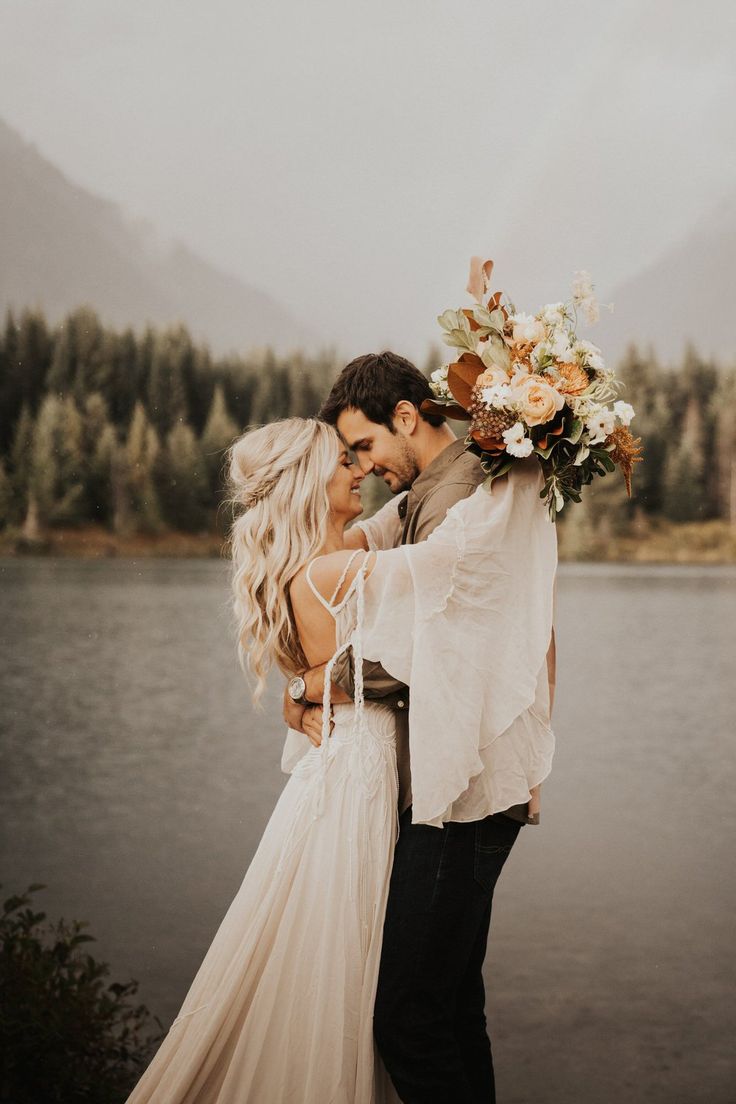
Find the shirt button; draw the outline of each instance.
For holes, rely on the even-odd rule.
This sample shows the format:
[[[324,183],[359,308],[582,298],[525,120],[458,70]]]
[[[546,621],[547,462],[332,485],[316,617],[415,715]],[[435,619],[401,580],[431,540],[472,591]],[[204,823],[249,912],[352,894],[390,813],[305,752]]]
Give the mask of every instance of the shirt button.
[[[405,704],[404,700],[398,700],[397,703],[397,707],[401,709],[405,708]]]

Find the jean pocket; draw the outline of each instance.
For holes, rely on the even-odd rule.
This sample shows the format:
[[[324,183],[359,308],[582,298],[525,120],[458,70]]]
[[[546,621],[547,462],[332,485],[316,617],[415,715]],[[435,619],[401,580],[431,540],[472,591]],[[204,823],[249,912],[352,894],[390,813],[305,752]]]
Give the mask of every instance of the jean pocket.
[[[507,824],[487,818],[476,825],[476,841],[474,861],[474,876],[477,883],[487,892],[492,892],[505,862],[522,826],[509,820]]]

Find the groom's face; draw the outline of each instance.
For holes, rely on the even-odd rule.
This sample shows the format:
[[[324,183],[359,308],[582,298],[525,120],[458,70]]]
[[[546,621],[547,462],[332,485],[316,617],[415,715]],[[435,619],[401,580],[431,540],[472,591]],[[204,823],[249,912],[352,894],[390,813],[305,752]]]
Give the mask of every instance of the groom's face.
[[[383,480],[394,495],[409,488],[419,474],[416,456],[411,441],[404,431],[401,424],[396,424],[396,432],[392,433],[387,426],[370,421],[360,410],[348,408],[342,411],[338,417],[336,426],[351,450],[355,453],[358,464],[365,474],[372,473]]]

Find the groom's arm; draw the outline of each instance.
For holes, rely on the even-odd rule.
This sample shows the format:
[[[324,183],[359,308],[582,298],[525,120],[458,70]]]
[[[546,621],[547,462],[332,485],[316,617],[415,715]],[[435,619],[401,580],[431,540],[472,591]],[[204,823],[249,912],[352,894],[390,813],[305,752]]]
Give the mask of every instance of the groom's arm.
[[[399,710],[407,710],[409,703],[409,688],[403,683],[389,675],[379,662],[363,660],[363,679],[364,697],[369,700],[379,700],[384,704]],[[352,649],[349,649],[338,658],[333,668],[332,677],[333,684],[337,686],[353,701],[355,696],[355,675]]]
[[[441,483],[428,493],[418,506],[414,519],[412,543],[419,543],[427,539],[437,526],[441,524],[450,508],[476,491],[479,481],[463,479]],[[380,663],[363,660],[364,695],[366,699],[375,700],[399,710],[407,710],[409,703],[409,688],[386,672]],[[354,700],[355,683],[354,660],[351,648],[338,658],[333,669],[332,681]]]

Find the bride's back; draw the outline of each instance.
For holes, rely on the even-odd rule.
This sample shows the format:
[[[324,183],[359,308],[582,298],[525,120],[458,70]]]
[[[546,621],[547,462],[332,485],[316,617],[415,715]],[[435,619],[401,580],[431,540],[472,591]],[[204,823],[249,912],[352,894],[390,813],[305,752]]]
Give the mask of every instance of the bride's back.
[[[303,651],[310,667],[318,666],[330,660],[338,645],[336,622],[336,616],[349,593],[366,554],[361,551],[345,549],[317,557],[300,569],[290,585],[290,597],[295,625]]]

